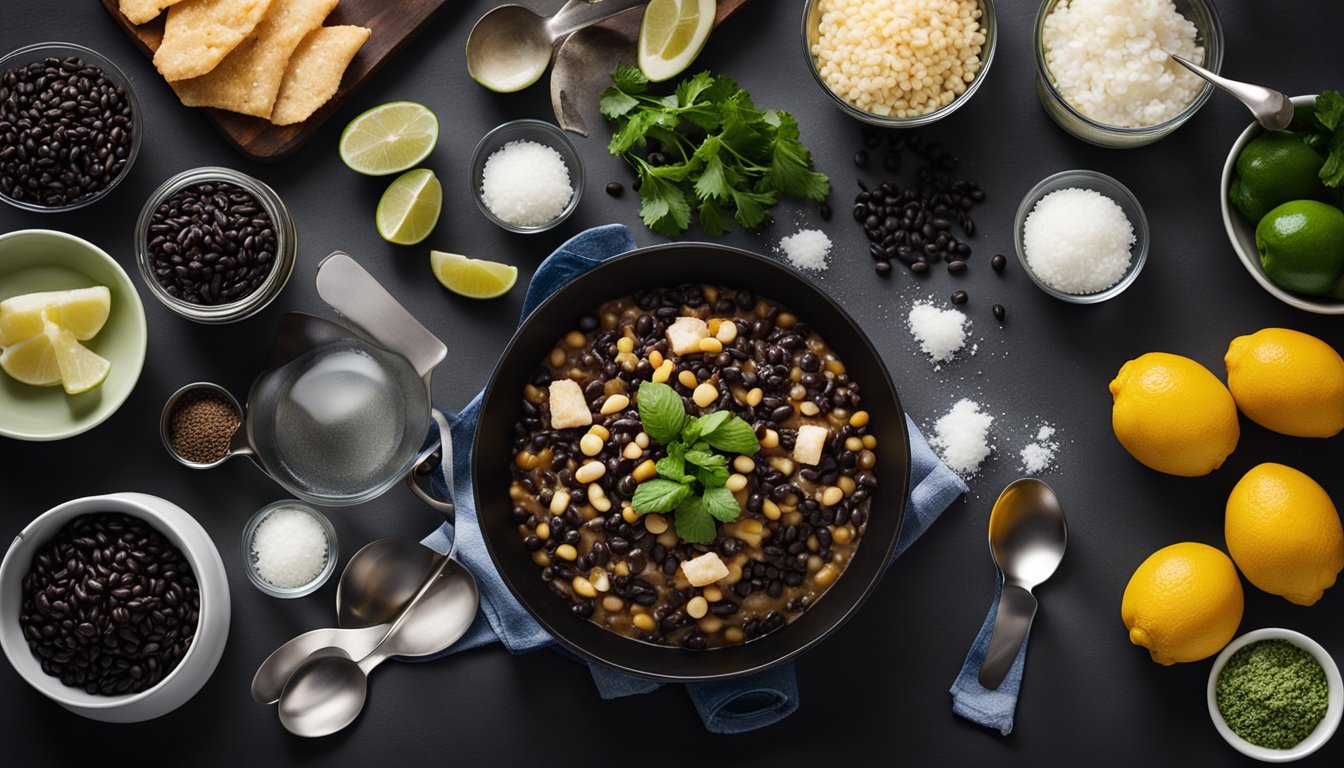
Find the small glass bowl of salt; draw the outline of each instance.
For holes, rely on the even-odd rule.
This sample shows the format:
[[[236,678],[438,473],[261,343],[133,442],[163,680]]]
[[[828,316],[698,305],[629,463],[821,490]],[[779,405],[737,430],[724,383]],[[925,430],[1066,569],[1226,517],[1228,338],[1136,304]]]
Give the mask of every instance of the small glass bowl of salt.
[[[1100,303],[1116,296],[1132,284],[1146,263],[1149,247],[1149,232],[1144,210],[1130,190],[1111,176],[1089,170],[1066,170],[1047,177],[1034,186],[1021,200],[1014,222],[1015,243],[1018,260],[1030,279],[1044,292],[1066,302],[1082,304]]]
[[[473,197],[486,217],[503,229],[523,234],[543,232],[561,223],[576,209],[581,196],[585,179],[583,163],[576,147],[560,128],[542,120],[520,119],[505,123],[488,132],[476,146],[471,163],[469,180]]]
[[[262,592],[278,598],[296,598],[310,594],[322,586],[335,570],[337,558],[337,543],[335,530],[329,520],[314,508],[295,500],[281,500],[265,506],[248,520],[243,533],[243,553],[249,579]]]

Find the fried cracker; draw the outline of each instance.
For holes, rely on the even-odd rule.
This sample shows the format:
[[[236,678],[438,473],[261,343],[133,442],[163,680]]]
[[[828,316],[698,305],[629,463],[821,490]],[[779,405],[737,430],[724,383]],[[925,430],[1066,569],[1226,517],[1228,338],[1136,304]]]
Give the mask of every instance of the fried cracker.
[[[371,29],[355,26],[320,27],[310,32],[292,55],[270,117],[274,125],[287,125],[304,121],[336,94],[345,70],[359,49],[369,37]]]
[[[182,0],[169,8],[162,42],[154,57],[154,65],[169,82],[197,77],[211,71],[259,25],[273,0]]]
[[[274,0],[271,8],[254,33],[227,56],[209,73],[192,79],[171,83],[184,105],[213,107],[264,118],[269,118],[292,54],[308,33],[320,26],[323,20],[335,7],[339,0]]]
[[[157,17],[162,10],[180,1],[181,0],[120,0],[120,11],[131,23],[139,25],[147,22]]]

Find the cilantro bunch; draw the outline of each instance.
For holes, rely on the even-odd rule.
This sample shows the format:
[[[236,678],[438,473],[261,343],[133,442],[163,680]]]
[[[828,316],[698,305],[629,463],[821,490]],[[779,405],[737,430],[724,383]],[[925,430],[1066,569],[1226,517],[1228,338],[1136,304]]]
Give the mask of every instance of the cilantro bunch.
[[[657,477],[645,481],[636,488],[631,504],[637,514],[675,512],[674,523],[677,535],[691,544],[709,544],[716,536],[716,521],[731,522],[742,512],[732,492],[724,487],[729,475],[727,456],[716,451],[750,456],[759,451],[760,445],[749,423],[725,410],[716,411],[699,417],[689,417],[681,397],[669,385],[643,381],[638,390],[638,409],[644,430],[666,448],[667,455],[656,463]]]
[[[1290,129],[1302,135],[1304,142],[1327,157],[1319,172],[1319,176],[1324,185],[1331,188],[1339,188],[1344,182],[1344,95],[1334,90],[1324,90],[1318,96],[1313,107],[1297,108]]]
[[[748,93],[727,76],[703,72],[677,84],[674,94],[659,96],[648,93],[649,81],[637,67],[619,67],[613,75],[614,85],[601,95],[600,110],[613,124],[613,135],[608,148],[611,154],[621,156],[635,168],[643,222],[659,235],[678,236],[689,227],[692,211],[697,212],[702,229],[713,236],[729,233],[732,220],[748,230],[762,225],[781,194],[816,201],[824,200],[830,189],[828,177],[811,169],[811,154],[800,141],[797,120],[787,112],[756,109]],[[646,150],[653,140],[669,162],[654,166],[636,150]]]

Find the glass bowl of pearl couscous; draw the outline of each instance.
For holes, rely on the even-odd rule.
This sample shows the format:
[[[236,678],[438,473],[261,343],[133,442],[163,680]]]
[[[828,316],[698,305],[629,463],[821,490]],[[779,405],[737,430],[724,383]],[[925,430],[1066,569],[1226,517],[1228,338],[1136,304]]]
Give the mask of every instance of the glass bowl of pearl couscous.
[[[806,0],[803,13],[803,42],[810,71],[821,88],[844,112],[864,122],[887,128],[910,128],[930,124],[952,113],[968,101],[984,80],[994,56],[997,36],[997,24],[992,0]]]

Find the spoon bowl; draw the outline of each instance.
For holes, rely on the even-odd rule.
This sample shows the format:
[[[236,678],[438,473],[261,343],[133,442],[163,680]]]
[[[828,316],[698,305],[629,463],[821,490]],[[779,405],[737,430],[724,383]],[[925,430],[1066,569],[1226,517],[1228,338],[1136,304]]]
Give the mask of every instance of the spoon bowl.
[[[294,734],[310,737],[324,736],[341,730],[358,717],[367,698],[367,674],[361,663],[355,662],[340,648],[330,648],[317,653],[295,671],[286,684],[278,706],[279,717],[285,728]]]

